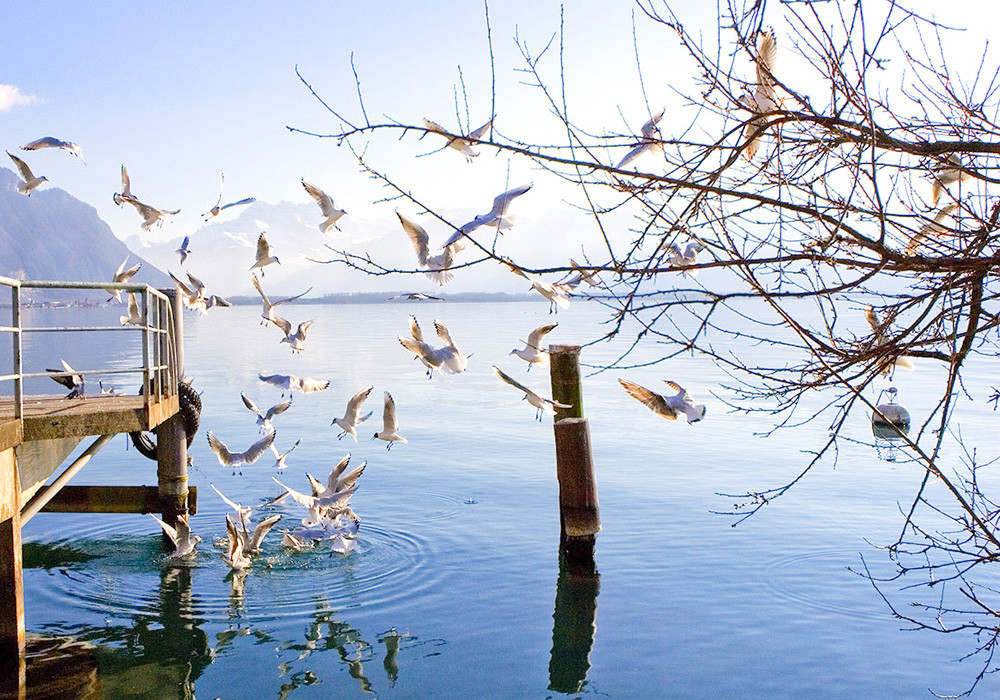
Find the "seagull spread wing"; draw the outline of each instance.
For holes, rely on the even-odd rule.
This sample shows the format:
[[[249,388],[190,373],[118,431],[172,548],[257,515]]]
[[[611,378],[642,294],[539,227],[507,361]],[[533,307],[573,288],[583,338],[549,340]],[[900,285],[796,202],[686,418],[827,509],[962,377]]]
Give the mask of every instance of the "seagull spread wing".
[[[677,416],[677,411],[668,405],[664,397],[646,388],[626,380],[619,378],[619,382],[629,395],[636,399],[645,405],[658,415],[668,420],[676,420]]]
[[[429,255],[429,238],[427,232],[420,226],[397,211],[396,213],[401,223],[404,230],[410,239],[415,251],[417,255],[418,261],[421,266],[426,266]]]

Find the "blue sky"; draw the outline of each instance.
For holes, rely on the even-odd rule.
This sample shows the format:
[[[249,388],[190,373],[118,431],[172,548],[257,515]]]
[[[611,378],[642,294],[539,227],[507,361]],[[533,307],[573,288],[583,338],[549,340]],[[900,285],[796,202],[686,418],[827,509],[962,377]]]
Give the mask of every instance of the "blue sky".
[[[361,172],[346,147],[287,131],[286,124],[324,133],[336,125],[295,76],[296,65],[330,103],[353,119],[361,120],[351,62],[352,52],[371,121],[392,118],[417,124],[423,116],[456,128],[455,92],[462,67],[473,127],[490,117],[490,75],[483,2],[444,0],[432,5],[407,2],[340,2],[5,3],[0,12],[0,85],[14,86],[29,101],[0,112],[0,147],[10,150],[45,135],[79,142],[87,156],[87,166],[64,153],[40,152],[27,158],[37,173],[95,207],[122,239],[140,231],[136,212],[114,206],[110,196],[119,189],[120,164],[127,164],[136,194],[153,206],[182,209],[182,214],[154,235],[173,238],[194,232],[218,193],[218,171],[226,171],[226,199],[254,196],[266,201],[309,201],[299,182],[303,176],[327,190],[341,207],[364,216],[391,218],[393,205],[372,205],[384,193]],[[677,100],[672,90],[691,75],[666,28],[652,23],[625,0],[574,0],[565,6],[567,80],[571,114],[597,133],[636,131],[648,115],[639,80],[633,45],[633,15],[650,106],[654,111]],[[372,163],[394,173],[434,208],[484,207],[509,184],[534,181],[539,174],[523,163],[489,154],[468,167],[454,151],[420,158],[438,145],[431,139],[381,137],[367,151]],[[521,84],[523,62],[514,43],[515,34],[536,53],[560,27],[560,4],[552,0],[507,0],[490,4],[490,15],[497,68],[497,126],[504,134],[528,140],[560,139],[539,92]],[[976,23],[965,45],[982,47],[982,29],[995,26],[995,2],[951,2],[954,24]],[[714,4],[676,3],[688,28],[714,34],[717,25]],[[530,216],[561,205],[562,190],[538,188],[520,204]],[[558,76],[558,55],[553,51],[542,66],[554,87]]]

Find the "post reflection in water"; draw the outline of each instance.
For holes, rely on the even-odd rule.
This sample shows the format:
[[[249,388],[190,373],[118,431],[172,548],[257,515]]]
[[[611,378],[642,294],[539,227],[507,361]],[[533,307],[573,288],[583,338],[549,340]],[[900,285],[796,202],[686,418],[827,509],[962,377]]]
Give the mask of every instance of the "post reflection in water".
[[[597,598],[600,586],[600,576],[592,562],[585,564],[568,562],[564,556],[560,555],[554,613],[553,640],[549,668],[549,690],[565,693],[581,692],[585,684],[590,666],[589,656],[593,646],[596,629]]]

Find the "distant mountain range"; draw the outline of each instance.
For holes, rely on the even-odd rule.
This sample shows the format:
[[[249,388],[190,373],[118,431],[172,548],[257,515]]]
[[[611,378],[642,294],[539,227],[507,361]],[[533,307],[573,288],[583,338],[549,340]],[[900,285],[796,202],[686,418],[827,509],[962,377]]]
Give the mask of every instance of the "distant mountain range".
[[[144,263],[133,281],[146,283],[157,288],[172,287],[170,279],[153,265],[132,253],[128,248],[99,217],[95,209],[58,188],[41,188],[26,196],[16,191],[18,177],[8,169],[0,168],[0,275],[19,279],[99,282],[111,280],[117,267],[127,258]],[[89,291],[70,294],[63,292],[34,290],[25,294],[29,300],[65,299],[103,301],[108,298],[107,292]],[[3,296],[5,304],[9,297]]]

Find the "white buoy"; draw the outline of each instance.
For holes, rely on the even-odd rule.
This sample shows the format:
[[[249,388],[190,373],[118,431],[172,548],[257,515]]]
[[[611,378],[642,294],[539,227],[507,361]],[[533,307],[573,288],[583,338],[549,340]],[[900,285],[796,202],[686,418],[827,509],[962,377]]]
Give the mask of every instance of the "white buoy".
[[[897,389],[893,386],[882,392],[879,397],[880,402],[884,393],[888,401],[877,403],[877,411],[873,412],[871,420],[873,433],[877,438],[898,439],[908,432],[910,425],[910,415],[907,409],[896,402]]]

